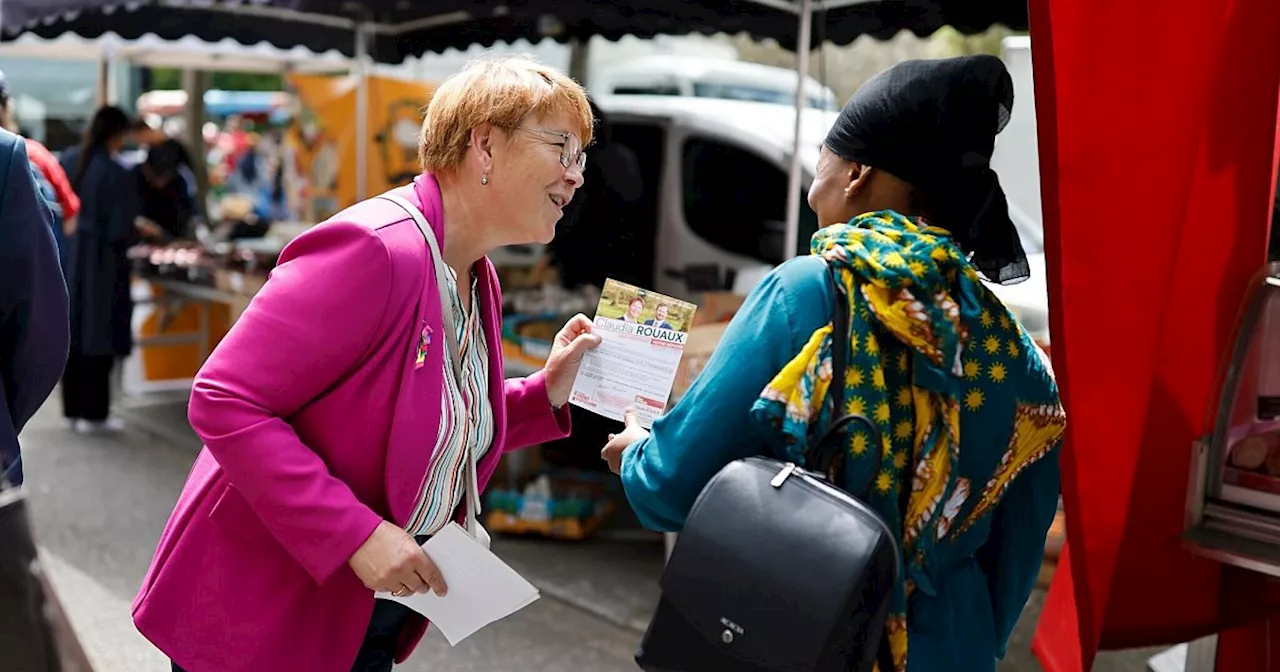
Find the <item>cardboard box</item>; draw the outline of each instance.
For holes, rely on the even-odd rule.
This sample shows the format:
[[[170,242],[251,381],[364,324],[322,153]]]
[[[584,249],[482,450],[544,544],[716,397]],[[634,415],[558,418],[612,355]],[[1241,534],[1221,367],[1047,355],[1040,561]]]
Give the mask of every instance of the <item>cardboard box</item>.
[[[730,321],[746,300],[744,296],[728,292],[710,292],[699,295],[695,302],[698,307],[692,322],[691,327],[710,324],[723,323]]]
[[[690,329],[685,347],[668,402],[668,408],[680,399],[705,367],[727,328],[727,323],[721,323],[696,326]]]
[[[668,409],[681,398],[703,369],[718,345],[729,322],[744,303],[746,297],[730,292],[708,292],[699,295],[696,302],[698,307],[689,330],[686,344],[668,402]]]

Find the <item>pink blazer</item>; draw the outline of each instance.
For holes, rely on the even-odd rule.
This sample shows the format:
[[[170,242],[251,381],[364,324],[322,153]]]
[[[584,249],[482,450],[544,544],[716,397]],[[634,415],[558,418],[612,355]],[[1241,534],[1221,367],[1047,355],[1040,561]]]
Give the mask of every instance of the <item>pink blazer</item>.
[[[429,252],[414,221],[393,203],[374,198],[349,208],[290,242],[267,283],[197,375],[190,400],[188,420],[205,445],[191,470],[132,608],[138,630],[188,672],[348,671],[361,644],[375,601],[346,562],[383,518],[402,526],[410,514],[430,461],[439,430],[444,346],[439,297]],[[479,294],[490,355],[490,386],[496,429],[493,447],[477,467],[481,488],[488,483],[503,452],[568,435],[568,409],[552,413],[542,375],[504,381],[500,342],[501,301],[497,274],[486,258],[479,263]],[[396,192],[418,204],[442,241],[443,215],[438,183],[424,174]],[[426,622],[416,618],[407,629],[397,659],[404,660],[425,632]],[[415,360],[424,326],[434,332],[420,367]]]

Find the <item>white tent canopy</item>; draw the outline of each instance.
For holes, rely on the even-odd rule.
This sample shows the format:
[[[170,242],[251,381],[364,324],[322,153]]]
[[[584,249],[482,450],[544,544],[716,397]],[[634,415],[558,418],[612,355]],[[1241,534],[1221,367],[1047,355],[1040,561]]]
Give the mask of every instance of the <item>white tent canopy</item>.
[[[14,41],[0,44],[0,55],[30,58],[93,61],[112,59],[124,61],[140,67],[215,70],[264,73],[288,71],[309,72],[349,71],[352,61],[334,50],[319,55],[301,46],[286,50],[264,42],[251,46],[243,45],[229,38],[216,42],[206,42],[190,35],[176,40],[165,40],[149,34],[135,40],[128,40],[111,33],[92,39],[88,39],[67,32],[55,39],[43,39],[26,33]]]

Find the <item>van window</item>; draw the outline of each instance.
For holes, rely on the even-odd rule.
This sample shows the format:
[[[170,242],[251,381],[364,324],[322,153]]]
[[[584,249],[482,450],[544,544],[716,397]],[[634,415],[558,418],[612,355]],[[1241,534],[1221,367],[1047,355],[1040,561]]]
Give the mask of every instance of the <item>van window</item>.
[[[758,86],[703,81],[694,83],[694,96],[698,97],[739,100],[793,106],[795,101],[795,92]],[[808,95],[805,98],[807,107],[817,109],[831,109],[832,105],[820,97]]]
[[[678,87],[671,85],[653,85],[651,86],[617,86],[613,88],[612,93],[619,95],[644,95],[667,96],[679,96],[681,92]]]
[[[692,138],[684,142],[682,153],[683,209],[686,223],[694,233],[716,247],[769,264],[778,264],[784,261],[787,173],[771,162],[747,150],[715,140]],[[806,253],[809,239],[817,229],[816,217],[807,204],[807,191],[802,188],[798,253]]]

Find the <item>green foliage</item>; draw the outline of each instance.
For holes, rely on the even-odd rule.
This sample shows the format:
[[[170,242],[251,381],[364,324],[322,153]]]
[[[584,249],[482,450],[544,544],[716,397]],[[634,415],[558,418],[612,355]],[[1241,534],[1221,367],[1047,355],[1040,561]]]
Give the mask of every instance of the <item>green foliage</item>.
[[[905,30],[890,40],[880,41],[865,35],[846,47],[827,43],[815,50],[810,59],[810,75],[832,88],[838,101],[843,102],[869,78],[901,61],[922,58],[944,58],[982,53],[1002,56],[1002,43],[1005,37],[1021,34],[1002,26],[994,26],[980,34],[968,36],[948,26],[923,39]],[[728,38],[742,60],[791,69],[795,66],[795,53],[781,49],[774,41],[756,42],[745,34]]]
[[[277,74],[242,73],[238,72],[214,72],[211,77],[211,89],[239,91],[278,91],[283,89],[283,77]],[[152,68],[149,90],[177,90],[182,89],[181,71],[173,68]]]
[[[1004,38],[1016,34],[1016,32],[1002,26],[994,26],[985,32],[973,35],[965,35],[948,25],[934,33],[929,40],[930,50],[938,57],[953,57],[980,54],[1002,56],[1002,45]]]

